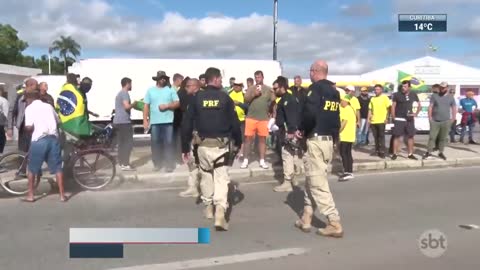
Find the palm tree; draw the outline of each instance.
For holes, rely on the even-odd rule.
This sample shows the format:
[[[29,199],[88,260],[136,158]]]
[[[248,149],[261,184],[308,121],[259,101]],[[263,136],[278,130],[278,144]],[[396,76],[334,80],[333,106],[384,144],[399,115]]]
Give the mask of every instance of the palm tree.
[[[52,51],[59,51],[59,55],[64,59],[64,66],[65,74],[67,74],[67,57],[68,59],[70,54],[73,58],[77,58],[81,54],[80,49],[81,51],[81,46],[70,36],[64,37],[66,36],[61,36],[60,39],[54,41],[50,49]]]

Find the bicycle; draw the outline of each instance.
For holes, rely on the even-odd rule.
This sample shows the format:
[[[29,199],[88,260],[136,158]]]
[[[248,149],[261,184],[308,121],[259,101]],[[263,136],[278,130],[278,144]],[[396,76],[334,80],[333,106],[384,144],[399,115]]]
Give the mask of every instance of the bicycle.
[[[77,184],[84,189],[93,191],[102,189],[112,182],[116,175],[116,163],[114,158],[109,152],[111,148],[113,136],[112,125],[110,124],[104,128],[96,132],[92,136],[73,141],[66,142],[74,147],[64,160],[64,166],[66,173],[70,173]],[[0,186],[7,192],[13,195],[25,195],[28,191],[28,181],[26,173],[29,153],[16,151],[6,154],[0,157]],[[42,177],[42,173],[34,179],[34,190],[38,187]],[[50,185],[54,184],[49,179]],[[94,157],[92,163],[90,157]],[[103,176],[100,180],[98,175]]]

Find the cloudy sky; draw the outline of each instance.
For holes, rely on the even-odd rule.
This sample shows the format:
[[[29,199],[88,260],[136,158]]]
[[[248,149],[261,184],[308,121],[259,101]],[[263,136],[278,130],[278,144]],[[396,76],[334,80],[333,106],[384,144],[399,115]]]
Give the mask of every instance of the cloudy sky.
[[[272,59],[273,17],[273,0],[35,0],[0,0],[1,11],[0,23],[9,23],[17,29],[21,38],[31,44],[26,53],[38,56],[47,53],[49,44],[61,35],[72,35],[82,46],[82,58],[98,57],[103,58],[119,57],[190,58]],[[434,56],[480,68],[480,17],[477,13],[480,8],[480,0],[279,0],[279,38],[278,59],[282,61],[287,77],[296,74],[306,75],[311,61],[316,58],[323,58],[329,61],[331,74],[357,74],[424,56],[430,43],[440,48]],[[448,13],[448,33],[398,33],[397,13]]]

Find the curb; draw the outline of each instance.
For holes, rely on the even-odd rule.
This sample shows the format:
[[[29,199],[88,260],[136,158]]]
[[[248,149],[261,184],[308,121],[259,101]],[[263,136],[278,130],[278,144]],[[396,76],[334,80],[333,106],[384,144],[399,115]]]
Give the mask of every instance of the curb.
[[[424,168],[465,167],[480,165],[480,157],[467,157],[465,158],[458,158],[444,161],[439,159],[423,160],[398,160],[394,161],[390,160],[355,163],[353,165],[353,171],[358,172],[412,170]],[[156,183],[164,185],[182,183],[186,183],[189,176],[189,172],[165,173],[125,173],[119,172],[117,178],[132,182],[141,182]],[[275,166],[269,169],[256,168],[238,169],[229,169],[230,178],[235,181],[246,182],[253,180],[252,178],[277,176],[283,178],[283,172],[282,167]],[[329,166],[329,173],[341,171],[343,166],[338,163]],[[303,176],[305,174],[299,174]]]

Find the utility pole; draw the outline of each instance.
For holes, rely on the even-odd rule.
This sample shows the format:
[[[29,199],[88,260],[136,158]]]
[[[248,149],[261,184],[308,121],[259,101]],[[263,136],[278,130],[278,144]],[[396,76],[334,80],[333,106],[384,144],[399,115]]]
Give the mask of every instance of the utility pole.
[[[49,71],[48,74],[51,75],[51,59],[52,49],[53,48],[49,47],[48,56],[48,67]]]
[[[278,20],[278,0],[274,0],[274,17],[273,15],[274,24],[273,43],[273,60],[277,60],[277,54],[278,36],[277,30]]]

